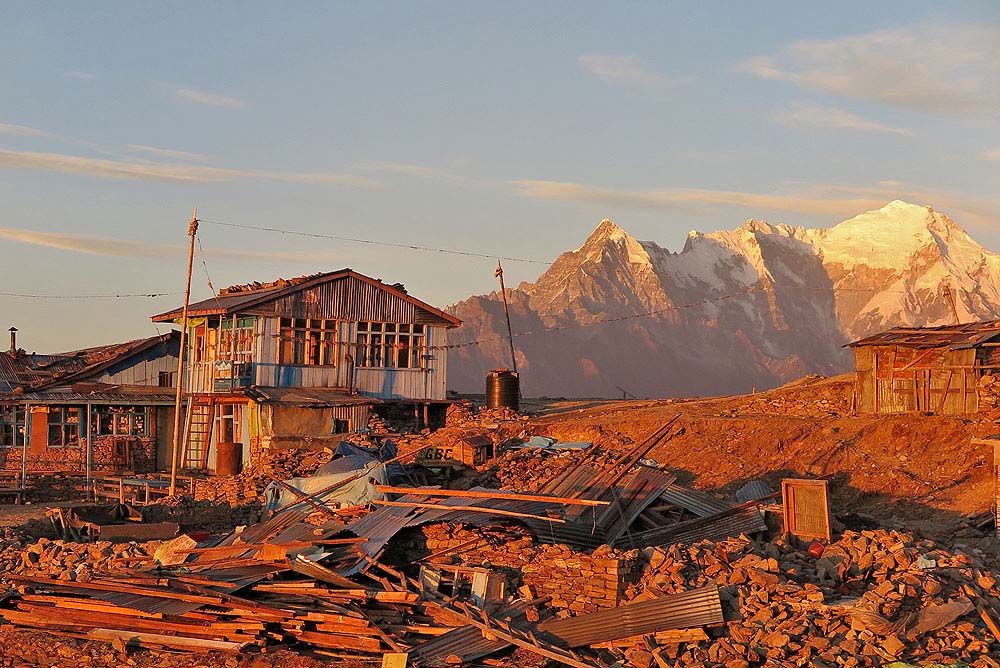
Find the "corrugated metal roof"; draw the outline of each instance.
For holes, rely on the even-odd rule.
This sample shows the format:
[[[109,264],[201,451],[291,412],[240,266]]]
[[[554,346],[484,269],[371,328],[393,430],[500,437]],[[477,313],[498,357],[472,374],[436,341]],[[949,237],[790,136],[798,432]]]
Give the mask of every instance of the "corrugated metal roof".
[[[167,406],[174,406],[176,399],[175,395],[168,393],[91,392],[87,393],[54,391],[50,392],[11,393],[0,397],[0,402],[16,402],[22,404],[55,405],[81,405],[89,403],[99,404],[144,406],[148,405]]]
[[[741,487],[735,494],[737,501],[741,504],[765,498],[774,492],[767,483],[762,480],[751,480]]]
[[[954,350],[973,348],[995,337],[1000,334],[1000,320],[919,328],[909,327],[897,327],[848,344],[851,347],[890,345],[919,349],[945,347]]]
[[[616,542],[615,547],[623,548],[660,545],[665,546],[680,543],[692,544],[703,540],[718,541],[744,534],[751,535],[767,530],[766,525],[760,511],[754,507],[736,512],[729,511],[725,514],[692,520],[674,525],[647,530],[633,534],[630,544],[623,539]]]
[[[286,281],[282,285],[244,292],[220,295],[189,305],[188,310],[189,317],[218,314],[232,315],[243,309],[253,307],[298,291],[333,281],[350,277],[357,279],[395,296],[423,310],[444,321],[448,327],[456,327],[462,324],[458,318],[379,280],[363,275],[348,268],[332,272],[323,273]],[[181,317],[182,309],[178,308],[152,317],[153,322],[169,322]]]
[[[12,355],[8,352],[0,353],[0,391],[11,391],[17,387],[38,389],[56,384],[65,384],[86,379],[130,357],[160,345],[167,347],[179,344],[179,332],[173,331],[163,335],[48,355],[20,353]]]
[[[539,638],[548,637],[556,644],[571,648],[576,648],[638,635],[650,634],[665,630],[691,628],[725,623],[718,588],[715,584],[684,592],[564,619],[547,621],[537,626]]]
[[[684,509],[700,517],[706,517],[733,509],[736,505],[731,502],[717,498],[707,493],[684,487],[674,482],[660,497],[663,501]]]
[[[482,631],[477,627],[469,625],[456,628],[449,632],[426,641],[412,648],[409,653],[410,658],[417,661],[423,666],[443,666],[448,665],[446,658],[452,655],[460,657],[463,663],[476,660],[507,648],[511,643],[498,639],[492,640],[485,638]],[[526,618],[525,612],[537,605],[528,601],[517,601],[511,606],[492,615],[492,618],[502,621],[519,630],[527,630],[531,625]]]
[[[247,390],[247,394],[256,402],[301,407],[314,407],[312,408],[379,404],[383,403],[379,399],[349,393],[346,389],[331,387],[269,387],[253,386]]]
[[[189,317],[197,317],[206,315],[235,312],[247,304],[255,302],[260,298],[281,293],[283,289],[278,287],[251,292],[221,295],[190,304],[188,310]],[[178,308],[152,317],[153,322],[164,322],[173,320],[182,316],[182,309]]]

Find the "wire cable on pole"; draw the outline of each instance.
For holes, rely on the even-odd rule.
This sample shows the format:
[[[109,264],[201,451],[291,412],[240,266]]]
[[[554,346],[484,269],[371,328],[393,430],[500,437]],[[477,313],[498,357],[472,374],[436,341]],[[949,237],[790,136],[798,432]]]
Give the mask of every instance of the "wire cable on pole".
[[[150,293],[119,293],[76,295],[33,294],[28,293],[0,292],[0,296],[20,298],[41,299],[63,299],[67,300],[100,299],[150,298],[158,298],[166,296],[175,296],[184,293],[176,292]]]
[[[407,250],[438,253],[480,258],[497,259],[516,262],[539,264],[552,264],[547,260],[534,259],[506,256],[453,249],[437,248],[412,244],[399,243],[334,235],[303,231],[216,221],[198,221],[204,224],[249,230],[275,233],[312,238],[325,239],[354,243],[396,248]]]

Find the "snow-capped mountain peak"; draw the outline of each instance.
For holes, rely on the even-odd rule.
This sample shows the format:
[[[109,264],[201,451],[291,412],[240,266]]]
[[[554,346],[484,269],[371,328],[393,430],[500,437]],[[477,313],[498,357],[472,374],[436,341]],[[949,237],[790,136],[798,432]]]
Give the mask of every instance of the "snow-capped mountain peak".
[[[876,268],[890,268],[902,266],[913,253],[933,242],[932,227],[945,231],[951,221],[929,207],[895,200],[880,209],[866,212],[827,229],[808,229],[809,236],[826,263],[838,263],[847,268],[860,265]]]
[[[668,396],[737,392],[773,386],[808,373],[838,373],[850,369],[850,352],[841,347],[847,342],[896,325],[940,325],[954,321],[944,288],[951,289],[961,321],[1000,318],[1000,256],[985,249],[947,216],[929,207],[896,200],[822,230],[750,219],[735,229],[706,233],[691,231],[681,251],[674,253],[649,241],[639,241],[608,218],[602,221],[579,248],[562,254],[535,282],[509,292],[514,332],[544,332],[515,339],[526,394],[612,396],[622,387],[637,395]],[[466,324],[454,334],[455,342],[503,338],[494,294],[470,299],[453,308]],[[505,362],[500,345],[460,348],[452,376],[462,391],[480,387],[484,371]]]

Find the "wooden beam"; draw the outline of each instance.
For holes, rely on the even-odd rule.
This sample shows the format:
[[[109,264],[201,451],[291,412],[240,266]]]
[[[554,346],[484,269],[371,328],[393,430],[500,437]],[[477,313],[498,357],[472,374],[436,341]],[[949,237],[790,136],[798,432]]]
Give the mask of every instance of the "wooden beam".
[[[556,523],[566,523],[564,519],[496,509],[486,507],[470,506],[447,506],[439,504],[410,502],[388,501],[382,501],[376,500],[371,502],[374,505],[378,505],[402,507],[421,508],[450,511],[469,511],[500,515],[520,518],[541,520]]]
[[[99,628],[86,633],[88,638],[107,641],[120,640],[129,645],[147,648],[167,647],[197,651],[222,651],[239,652],[251,644],[247,642],[235,642],[192,638],[180,636],[174,636]]]
[[[376,491],[387,493],[439,497],[480,498],[492,499],[532,501],[568,505],[596,506],[609,505],[610,501],[592,500],[529,494],[467,490],[452,490],[406,487],[375,484]]]

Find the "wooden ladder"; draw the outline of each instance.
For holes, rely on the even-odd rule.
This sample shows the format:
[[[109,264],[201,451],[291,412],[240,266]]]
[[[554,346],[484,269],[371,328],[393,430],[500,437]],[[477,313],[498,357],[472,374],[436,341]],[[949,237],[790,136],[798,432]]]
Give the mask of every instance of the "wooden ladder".
[[[207,466],[209,450],[213,433],[214,423],[215,401],[214,397],[203,397],[193,396],[190,401],[187,410],[184,455],[181,462],[183,468],[198,469],[204,470]]]

